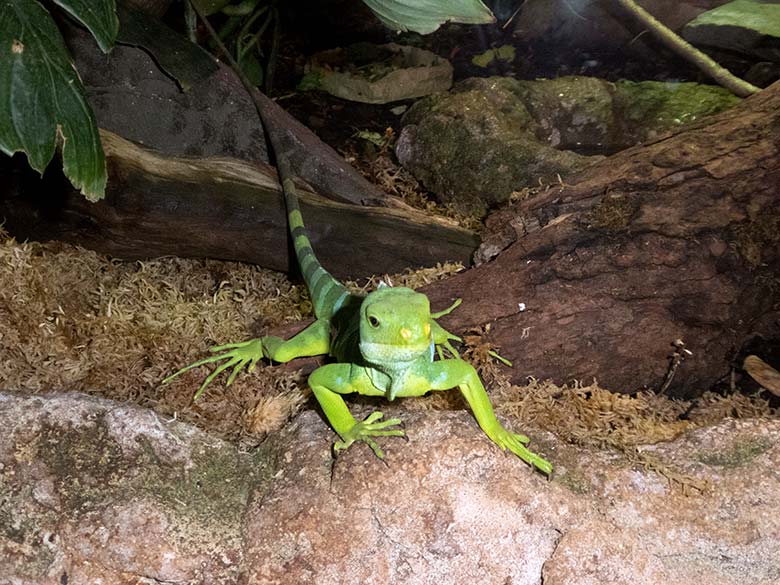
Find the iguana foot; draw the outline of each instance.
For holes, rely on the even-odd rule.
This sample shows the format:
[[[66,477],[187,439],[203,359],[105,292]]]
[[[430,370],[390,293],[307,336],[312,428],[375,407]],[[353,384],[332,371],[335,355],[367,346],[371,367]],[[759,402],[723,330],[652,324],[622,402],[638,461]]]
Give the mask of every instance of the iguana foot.
[[[363,441],[371,448],[379,459],[384,459],[384,453],[378,445],[371,437],[384,436],[405,436],[405,432],[401,429],[389,429],[388,427],[399,425],[402,421],[397,418],[390,419],[377,423],[383,416],[382,412],[372,412],[364,421],[356,422],[353,427],[340,436],[342,440],[336,442],[333,447],[336,454],[347,448],[355,441]]]
[[[508,449],[528,464],[549,476],[552,471],[552,464],[524,446],[529,442],[528,436],[513,433],[500,426],[500,431],[489,433],[489,437],[500,447],[505,450]]]
[[[192,400],[197,400],[207,386],[214,378],[227,369],[233,368],[226,385],[230,385],[244,368],[249,372],[253,371],[257,363],[263,356],[263,338],[257,338],[244,342],[227,344],[211,348],[210,352],[214,353],[223,352],[217,355],[197,361],[179,370],[163,380],[163,384],[169,383],[172,379],[189,370],[202,365],[224,360],[206,379],[195,394]]]

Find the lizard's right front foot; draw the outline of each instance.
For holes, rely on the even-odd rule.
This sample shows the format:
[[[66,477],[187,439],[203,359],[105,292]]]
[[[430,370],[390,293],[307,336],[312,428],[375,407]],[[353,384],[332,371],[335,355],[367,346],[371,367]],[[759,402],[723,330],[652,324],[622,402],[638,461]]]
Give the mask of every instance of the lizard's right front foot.
[[[336,442],[333,447],[336,454],[347,448],[355,441],[363,441],[371,448],[379,459],[384,459],[384,453],[374,440],[370,437],[383,436],[405,436],[405,432],[401,429],[389,429],[389,427],[400,425],[402,421],[396,417],[385,421],[378,422],[384,415],[380,412],[374,412],[363,421],[355,423],[352,428],[347,431],[341,436],[342,440]]]
[[[263,338],[257,338],[244,342],[227,344],[210,348],[211,353],[223,352],[218,355],[202,359],[183,368],[163,380],[163,384],[169,383],[172,379],[189,370],[202,365],[225,360],[208,376],[195,394],[192,400],[197,400],[207,386],[214,378],[227,369],[234,368],[227,381],[228,386],[232,383],[240,372],[244,369],[248,372],[252,372],[258,362],[263,356]]]

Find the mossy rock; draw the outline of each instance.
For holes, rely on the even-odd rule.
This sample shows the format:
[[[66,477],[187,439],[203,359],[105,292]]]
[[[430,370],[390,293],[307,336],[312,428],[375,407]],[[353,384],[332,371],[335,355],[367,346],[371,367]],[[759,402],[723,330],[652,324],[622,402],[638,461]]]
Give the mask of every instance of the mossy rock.
[[[513,192],[543,182],[556,182],[586,167],[600,158],[730,107],[740,101],[724,89],[691,83],[625,82],[612,83],[597,78],[567,77],[551,80],[518,81],[510,78],[468,78],[448,93],[430,96],[414,104],[402,120],[403,128],[396,147],[396,153],[401,163],[444,202],[468,212],[481,211],[508,200]]]

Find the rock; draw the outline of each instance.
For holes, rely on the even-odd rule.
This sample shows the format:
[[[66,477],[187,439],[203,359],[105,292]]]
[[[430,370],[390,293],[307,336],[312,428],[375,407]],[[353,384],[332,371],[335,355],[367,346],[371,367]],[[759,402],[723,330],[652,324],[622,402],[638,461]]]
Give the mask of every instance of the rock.
[[[468,413],[406,413],[407,443],[397,439],[384,441],[388,464],[381,464],[364,445],[350,450],[333,464],[325,452],[331,437],[314,413],[305,413],[278,439],[289,446],[275,482],[263,500],[255,498],[247,516],[247,583],[388,584],[418,585],[436,583],[511,583],[515,585],[600,585],[611,583],[707,585],[776,584],[780,578],[780,472],[780,421],[726,421],[714,427],[697,430],[671,443],[644,448],[645,469],[612,452],[566,446],[546,434],[529,430],[533,445],[558,464],[550,483],[514,457],[503,454],[484,437]],[[669,477],[647,469],[651,463]]]
[[[381,440],[388,459],[381,463],[365,445],[355,445],[333,462],[329,451],[334,435],[316,412],[306,411],[252,456],[182,423],[162,421],[152,412],[82,395],[31,395],[2,393],[0,405],[0,585],[178,582],[230,585],[299,584],[356,584],[511,583],[515,585],[679,584],[684,585],[768,585],[780,582],[780,420],[729,420],[688,433],[669,443],[640,448],[638,458],[600,449],[564,444],[546,432],[526,428],[533,446],[557,465],[551,482],[490,443],[467,412],[405,412],[408,441],[393,437]]]
[[[663,583],[720,585],[741,583],[770,584],[780,581],[780,517],[769,510],[780,505],[780,474],[773,468],[780,460],[780,448],[774,443],[780,431],[780,421],[726,420],[716,426],[700,429],[671,442],[641,449],[651,466],[658,461],[671,479],[687,477],[705,488],[703,493],[686,493],[653,473],[636,469],[607,469],[602,481],[592,483],[594,500],[612,530],[580,528],[588,536],[590,547],[574,538],[561,542],[546,570],[560,569],[569,555],[584,560],[596,556],[603,560],[605,567],[622,567],[626,562],[635,564],[629,583]],[[568,578],[548,580],[553,583],[588,583],[569,571]],[[617,577],[594,581],[601,583],[627,582]],[[635,560],[630,556],[632,547],[643,552]],[[585,463],[591,467],[598,462],[587,457]]]
[[[610,154],[641,142],[654,139],[660,134],[738,103],[738,99],[722,88],[688,83],[633,82],[623,81],[615,83],[588,77],[566,77],[550,80],[521,81],[502,77],[469,79],[458,84],[450,93],[431,96],[415,103],[402,120],[403,127],[395,149],[399,161],[444,202],[466,211],[480,211],[507,200],[514,191],[543,182],[554,182],[584,168],[605,154]]]
[[[427,50],[393,43],[378,45],[367,43],[360,43],[344,48],[339,48],[317,53],[309,59],[306,69],[307,75],[302,83],[317,89],[321,89],[337,97],[348,100],[366,103],[379,104],[422,97],[430,94],[449,90],[452,84],[453,72],[451,64],[445,59]]]
[[[242,561],[241,518],[251,489],[260,487],[267,467],[262,451],[251,456],[186,424],[162,420],[150,410],[77,394],[28,395],[0,392],[0,585],[41,585],[160,582],[219,584],[234,583]]]
[[[325,585],[463,583],[538,583],[544,561],[552,554],[563,527],[586,510],[563,486],[550,484],[515,457],[504,455],[484,436],[469,415],[462,413],[404,414],[409,440],[382,441],[387,455],[386,466],[361,444],[331,463],[327,448],[331,439],[316,415],[306,412],[286,431],[289,448],[283,457],[284,463],[271,492],[248,512],[247,532],[254,535],[246,550],[248,582],[259,585],[286,582]]]
[[[470,79],[456,86],[452,92],[429,97],[415,103],[402,120],[403,128],[396,145],[396,154],[400,162],[419,180],[442,201],[468,212],[479,211],[507,200],[512,192],[541,179],[552,180],[559,174],[564,176],[589,164],[588,158],[572,152],[560,151],[538,139],[536,135],[541,129],[517,95],[520,82],[507,78]]]
[[[754,0],[735,0],[703,13],[687,24],[683,30],[684,39],[704,49],[740,54],[752,60],[780,63],[780,3]]]

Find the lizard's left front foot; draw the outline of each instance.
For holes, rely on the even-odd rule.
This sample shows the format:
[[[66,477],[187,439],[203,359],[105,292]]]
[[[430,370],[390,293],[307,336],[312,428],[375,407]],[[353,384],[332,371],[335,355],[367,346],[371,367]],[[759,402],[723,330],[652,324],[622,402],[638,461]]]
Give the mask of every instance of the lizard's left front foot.
[[[488,436],[500,447],[505,450],[508,449],[528,464],[549,476],[552,471],[552,464],[524,446],[529,442],[528,436],[513,433],[500,426],[500,431],[493,432]]]
[[[384,415],[380,412],[374,412],[367,417],[364,421],[358,422],[341,436],[342,440],[336,442],[333,447],[336,454],[347,448],[355,441],[363,441],[371,448],[379,459],[384,459],[384,453],[378,445],[371,437],[382,436],[405,436],[404,430],[398,429],[389,429],[389,427],[396,426],[401,424],[401,420],[397,418],[389,419],[385,421],[378,422]]]

